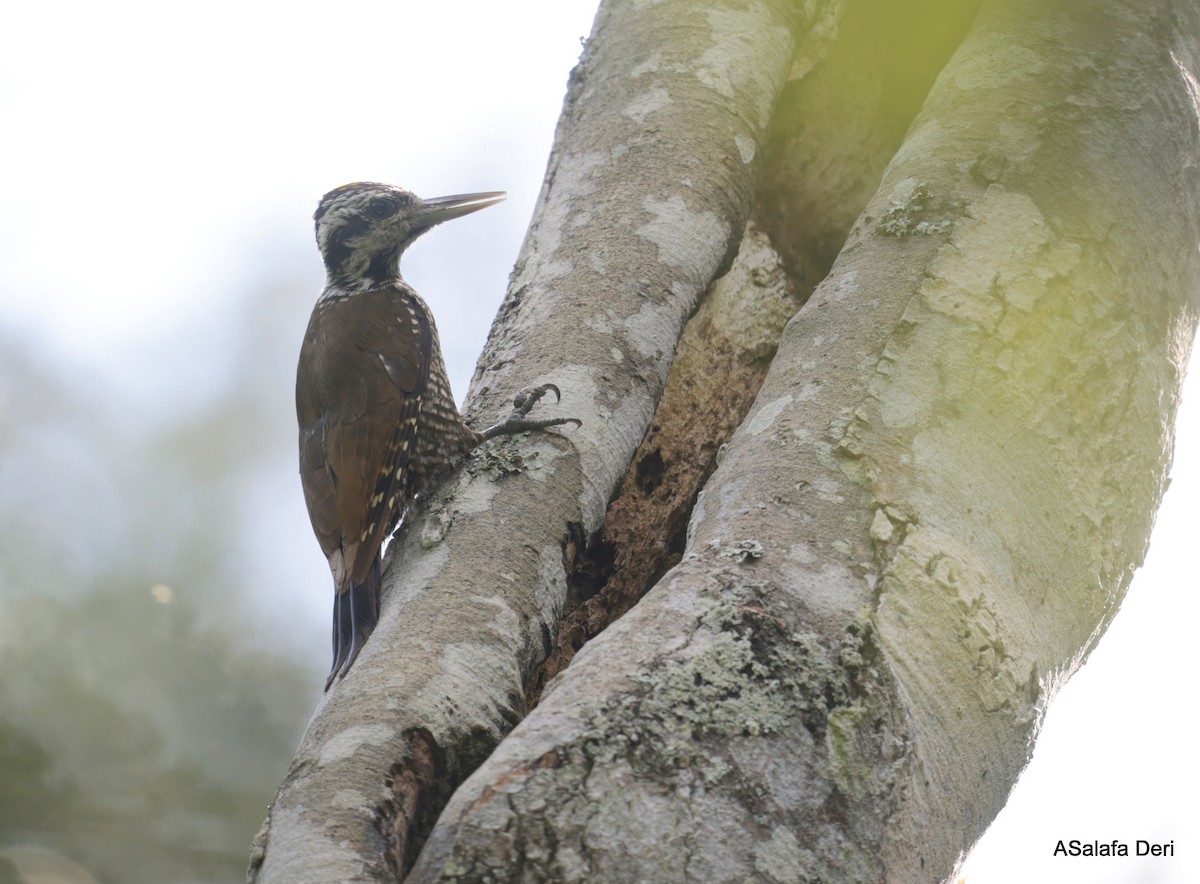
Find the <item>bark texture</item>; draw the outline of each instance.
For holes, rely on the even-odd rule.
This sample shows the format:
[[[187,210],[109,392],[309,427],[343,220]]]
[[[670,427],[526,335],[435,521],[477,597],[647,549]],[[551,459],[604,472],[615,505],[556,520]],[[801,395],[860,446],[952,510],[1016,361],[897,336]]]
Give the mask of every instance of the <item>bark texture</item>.
[[[1045,704],[1103,634],[1143,554],[1170,460],[1174,411],[1198,310],[1196,15],[1188,3],[990,1],[937,83],[827,278],[788,326],[759,396],[695,508],[682,561],[629,613],[579,652],[532,712],[453,796],[427,843],[410,880],[925,881],[945,878],[998,811],[1026,760]]]
[[[380,624],[350,674],[323,697],[252,850],[249,881],[397,880],[404,872],[449,793],[489,752],[525,711],[522,685],[548,648],[566,597],[563,551],[573,524],[592,534],[652,417],[681,331],[700,294],[733,260],[750,207],[754,177],[773,107],[806,16],[804,6],[777,0],[704,4],[622,1],[605,3],[571,83],[538,209],[468,398],[475,424],[488,422],[518,388],[551,381],[563,390],[563,409],[584,422],[582,429],[496,444],[473,458],[389,549]]]
[[[767,370],[783,326],[801,305],[767,236],[749,226],[732,269],[714,283],[683,331],[659,406],[595,541],[580,538],[567,562],[568,579],[581,601],[562,621],[550,653],[535,672],[525,693],[529,709],[536,705],[547,681],[568,665],[580,647],[629,610],[681,555],[688,520],[697,494],[714,469],[719,452],[749,408]]]
[[[686,526],[699,491],[716,466],[717,454],[744,418],[769,368],[783,327],[828,270],[936,76],[962,37],[979,4],[960,0],[895,0],[886,4],[825,4],[820,19],[793,56],[789,81],[777,103],[753,212],[759,226],[748,229],[733,269],[713,284],[679,341],[661,402],[595,540],[579,536],[569,546],[567,573],[576,607],[564,617],[550,653],[527,686],[526,701],[532,709],[547,681],[567,666],[580,647],[629,610],[681,557]]]

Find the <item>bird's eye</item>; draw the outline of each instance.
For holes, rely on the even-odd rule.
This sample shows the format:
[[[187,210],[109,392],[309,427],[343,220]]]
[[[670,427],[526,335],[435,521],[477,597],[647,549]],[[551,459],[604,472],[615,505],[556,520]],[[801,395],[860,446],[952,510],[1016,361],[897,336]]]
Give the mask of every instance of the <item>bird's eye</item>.
[[[367,205],[367,213],[373,218],[377,220],[383,220],[395,214],[397,207],[396,203],[391,199],[384,197],[375,197],[370,200]]]

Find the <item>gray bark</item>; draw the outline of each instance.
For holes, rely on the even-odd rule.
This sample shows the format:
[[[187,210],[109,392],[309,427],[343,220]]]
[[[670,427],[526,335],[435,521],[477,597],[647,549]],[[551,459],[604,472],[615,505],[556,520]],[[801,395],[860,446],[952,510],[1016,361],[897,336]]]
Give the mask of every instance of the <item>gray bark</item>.
[[[550,653],[527,685],[526,705],[535,705],[547,680],[565,668],[580,647],[629,610],[680,557],[689,518],[699,490],[715,469],[717,455],[747,414],[775,354],[783,327],[827,272],[934,79],[960,41],[977,9],[975,0],[930,3],[926,0],[896,0],[881,8],[870,4],[832,5],[794,55],[788,84],[777,102],[752,216],[732,270],[712,285],[680,338],[661,401],[599,531],[567,558],[574,596],[585,600],[564,617]]]
[[[828,277],[788,326],[762,390],[694,511],[685,558],[627,615],[582,650],[530,714],[455,793],[409,880],[929,881],[946,877],[998,811],[1027,759],[1045,706],[1103,633],[1142,558],[1170,459],[1173,419],[1198,308],[1196,15],[1188,3],[990,1],[937,83]]]
[[[681,329],[704,289],[732,261],[750,208],[754,177],[776,95],[786,78],[795,35],[805,26],[804,10],[783,0],[695,4],[628,2],[606,3],[572,79],[538,209],[469,397],[474,424],[488,423],[518,388],[549,381],[563,389],[562,411],[583,420],[583,428],[494,445],[444,486],[389,551],[380,623],[352,671],[319,704],[252,850],[249,881],[396,880],[449,794],[513,726],[524,710],[522,685],[546,650],[564,603],[563,547],[573,523],[593,532],[655,410]]]

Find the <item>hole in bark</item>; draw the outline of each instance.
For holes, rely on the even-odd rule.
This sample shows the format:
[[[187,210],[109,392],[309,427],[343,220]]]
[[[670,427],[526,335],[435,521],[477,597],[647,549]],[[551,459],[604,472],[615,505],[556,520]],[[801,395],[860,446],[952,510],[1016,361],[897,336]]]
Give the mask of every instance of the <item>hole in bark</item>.
[[[664,470],[664,464],[660,448],[657,447],[638,461],[635,473],[635,480],[637,485],[647,496],[651,494],[658,488],[662,481]]]
[[[564,566],[568,584],[566,609],[569,614],[598,595],[610,578],[614,569],[615,547],[601,538],[589,543],[583,535],[582,526],[578,523],[569,523],[567,541],[564,547]]]

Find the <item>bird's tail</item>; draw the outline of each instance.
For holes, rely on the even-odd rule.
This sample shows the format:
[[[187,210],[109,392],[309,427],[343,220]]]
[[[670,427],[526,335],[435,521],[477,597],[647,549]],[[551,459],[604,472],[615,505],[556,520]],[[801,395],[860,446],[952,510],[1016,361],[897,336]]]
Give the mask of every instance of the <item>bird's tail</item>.
[[[344,677],[351,667],[366,641],[373,631],[378,620],[381,580],[381,562],[377,555],[365,582],[352,582],[346,592],[335,594],[332,637],[333,649],[333,664],[325,685],[326,691],[336,678]]]

